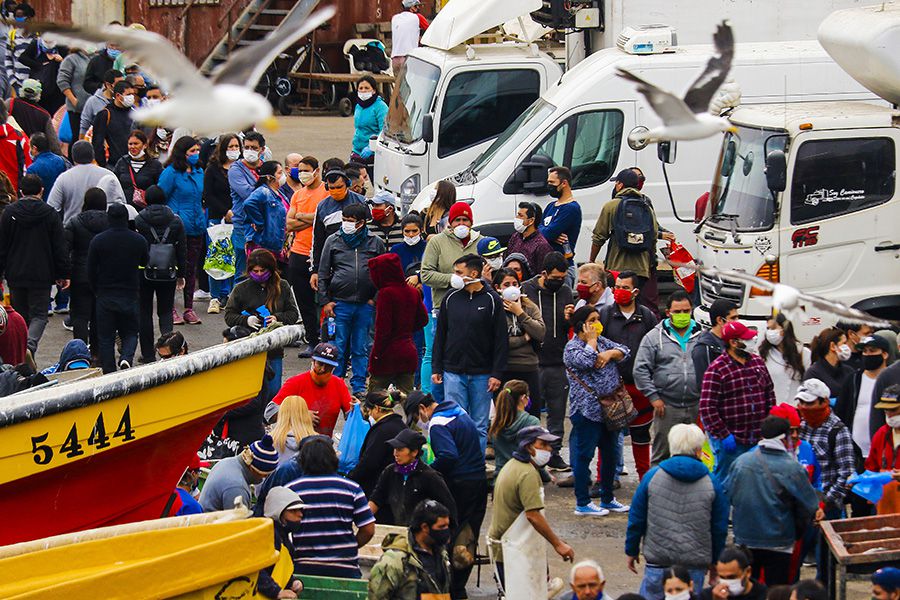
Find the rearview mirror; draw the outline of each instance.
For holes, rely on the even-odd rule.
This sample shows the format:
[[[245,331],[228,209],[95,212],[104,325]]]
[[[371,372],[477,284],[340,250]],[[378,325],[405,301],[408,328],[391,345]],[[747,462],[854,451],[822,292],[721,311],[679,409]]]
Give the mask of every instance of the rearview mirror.
[[[548,170],[554,166],[553,160],[544,155],[536,154],[518,165],[510,178],[504,186],[503,190],[505,194],[514,194],[523,192],[536,195],[546,194]]]
[[[424,142],[429,143],[434,142],[434,129],[433,114],[429,113],[423,116],[422,133],[422,138]]]
[[[726,146],[723,157],[721,171],[721,176],[727,178],[731,176],[736,161],[737,149],[736,143],[731,139]]]
[[[768,187],[773,193],[782,192],[786,189],[786,156],[784,152],[780,150],[772,150],[766,156],[765,174]]]
[[[658,144],[657,151],[658,159],[662,162],[668,164],[673,164],[676,159],[677,142],[673,141],[660,141]]]

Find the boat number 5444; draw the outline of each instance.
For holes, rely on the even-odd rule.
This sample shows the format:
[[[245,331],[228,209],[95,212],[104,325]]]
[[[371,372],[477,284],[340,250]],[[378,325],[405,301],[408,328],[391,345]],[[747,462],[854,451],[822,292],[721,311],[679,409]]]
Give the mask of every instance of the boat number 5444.
[[[39,465],[47,465],[60,456],[71,459],[85,454],[84,444],[79,439],[77,424],[73,423],[65,439],[59,448],[59,452],[55,455],[52,446],[47,444],[50,433],[30,437],[34,462]],[[120,438],[124,442],[135,440],[134,429],[131,423],[130,406],[126,406],[112,435],[108,434],[104,415],[101,411],[87,440],[87,446],[93,446],[98,450],[110,447],[115,438]]]

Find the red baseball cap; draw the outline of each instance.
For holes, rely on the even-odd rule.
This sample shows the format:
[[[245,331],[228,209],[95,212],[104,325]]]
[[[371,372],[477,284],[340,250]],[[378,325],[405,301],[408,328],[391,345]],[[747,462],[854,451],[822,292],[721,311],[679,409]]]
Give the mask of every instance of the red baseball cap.
[[[725,324],[723,328],[721,337],[723,341],[729,341],[733,339],[737,339],[748,340],[753,339],[757,336],[757,331],[749,328],[739,321],[732,321]]]
[[[791,428],[796,428],[801,426],[801,420],[797,409],[790,405],[785,403],[783,403],[771,408],[769,415],[785,419],[790,423]]]
[[[189,470],[198,470],[202,468],[209,468],[211,464],[209,461],[201,461],[196,453],[192,455],[192,457],[187,468]]]

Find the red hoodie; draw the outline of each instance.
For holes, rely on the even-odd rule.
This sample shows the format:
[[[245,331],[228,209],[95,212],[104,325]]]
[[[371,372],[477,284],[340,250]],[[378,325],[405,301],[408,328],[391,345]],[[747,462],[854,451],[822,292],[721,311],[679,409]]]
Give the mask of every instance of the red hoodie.
[[[19,182],[27,167],[31,164],[29,139],[8,124],[2,124],[0,128],[0,168],[9,178],[15,190],[19,190]]]
[[[418,355],[413,339],[413,333],[424,328],[428,320],[421,293],[416,289],[407,285],[399,256],[391,252],[369,259],[370,276],[377,289],[374,342],[372,347],[369,365],[370,374],[378,376],[412,373],[418,368]]]

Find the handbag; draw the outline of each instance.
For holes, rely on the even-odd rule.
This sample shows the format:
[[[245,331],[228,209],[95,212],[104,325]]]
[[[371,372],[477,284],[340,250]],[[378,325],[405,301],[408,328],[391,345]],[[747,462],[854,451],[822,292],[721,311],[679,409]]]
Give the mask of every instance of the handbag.
[[[611,394],[602,396],[597,393],[570,369],[566,368],[567,372],[578,384],[592,395],[601,405],[603,416],[603,421],[609,431],[618,431],[627,427],[639,415],[634,407],[632,399],[620,377],[617,387]]]
[[[144,209],[147,205],[145,198],[145,191],[139,188],[136,183],[133,169],[132,169],[131,165],[128,165],[130,175],[133,186],[132,204],[139,209]]]
[[[812,522],[814,515],[811,515],[794,499],[783,485],[778,484],[776,479],[771,472],[767,463],[761,456],[761,451],[757,451],[757,460],[762,466],[770,485],[774,489],[779,490],[778,494],[783,502],[789,505],[793,519],[795,532],[794,535],[795,540],[800,540],[804,538],[807,531]]]

